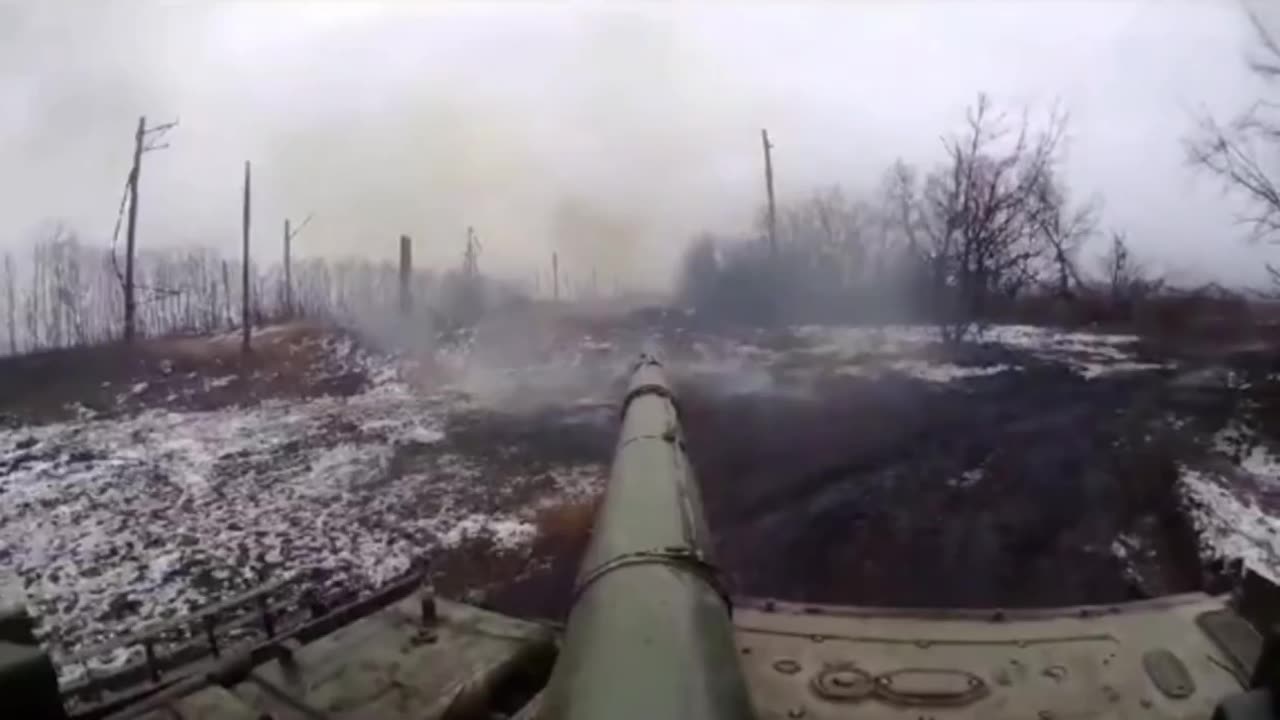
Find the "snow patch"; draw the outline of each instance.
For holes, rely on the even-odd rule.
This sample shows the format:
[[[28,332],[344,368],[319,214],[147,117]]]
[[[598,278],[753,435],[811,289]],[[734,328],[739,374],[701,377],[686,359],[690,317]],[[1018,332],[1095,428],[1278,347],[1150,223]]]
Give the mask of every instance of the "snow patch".
[[[1230,489],[1217,479],[1199,471],[1183,468],[1180,477],[1184,497],[1188,502],[1191,519],[1199,535],[1202,555],[1209,559],[1242,559],[1247,566],[1275,580],[1280,578],[1280,520],[1261,509],[1254,500],[1240,491]]]
[[[399,575],[435,549],[452,547],[470,538],[485,537],[504,550],[530,542],[535,530],[526,518],[492,509],[491,497],[501,497],[510,478],[486,470],[485,459],[426,450],[444,439],[445,398],[403,394],[386,385],[349,398],[324,397],[304,402],[268,401],[253,407],[181,413],[150,409],[131,417],[48,424],[0,432],[0,551],[20,579],[41,635],[57,658],[77,648],[98,644],[150,622],[197,609],[258,583],[259,572],[280,580],[301,572],[317,572],[321,590],[373,588]],[[393,459],[405,443],[415,443],[419,465],[408,475],[393,469]],[[565,479],[548,490],[559,492],[586,480]],[[107,664],[127,661],[125,656],[100,659]]]
[[[1168,365],[1136,361],[1132,350],[1139,340],[1138,336],[1123,334],[1102,334],[1060,331],[1052,328],[1018,325],[994,325],[981,330],[972,339],[978,342],[990,343],[1024,351],[1041,360],[1066,365],[1088,379],[1116,373],[1164,370]],[[792,329],[792,335],[808,343],[808,352],[845,362],[836,372],[847,375],[875,377],[880,371],[867,365],[897,357],[918,355],[941,342],[935,326],[840,327],[800,326]],[[988,370],[911,359],[891,362],[899,371],[927,381],[941,382],[1002,372],[1009,366],[993,366]]]
[[[207,383],[207,387],[216,389],[226,387],[236,380],[236,376],[232,375],[227,375],[211,379]]]
[[[1113,374],[1154,371],[1168,369],[1167,365],[1159,363],[1150,363],[1131,361],[1122,361],[1109,364],[1103,364],[1091,362],[1081,362],[1073,363],[1074,369],[1086,379],[1090,379]]]
[[[1005,365],[975,366],[971,367],[945,363],[931,363],[919,361],[904,360],[895,362],[890,366],[894,371],[925,381],[939,383],[946,383],[958,380],[995,375],[1010,370],[1011,366]]]
[[[1239,420],[1232,420],[1213,435],[1213,446],[1215,450],[1229,457],[1243,470],[1265,485],[1280,485],[1280,455],[1265,439]]]
[[[947,485],[952,488],[963,489],[971,487],[981,481],[985,476],[985,471],[980,467],[976,467],[963,472],[957,477],[947,479]]]
[[[472,514],[453,521],[449,528],[440,533],[440,542],[445,547],[454,547],[469,539],[484,537],[492,541],[496,548],[512,549],[524,545],[533,540],[537,529],[532,523],[509,516],[489,516],[477,514]]]
[[[985,366],[965,366],[949,363],[934,363],[917,360],[897,360],[886,363],[865,362],[840,366],[833,371],[838,375],[872,379],[878,378],[892,372],[927,382],[936,383],[948,383],[960,380],[990,376],[1017,369],[1013,366],[1000,364]]]

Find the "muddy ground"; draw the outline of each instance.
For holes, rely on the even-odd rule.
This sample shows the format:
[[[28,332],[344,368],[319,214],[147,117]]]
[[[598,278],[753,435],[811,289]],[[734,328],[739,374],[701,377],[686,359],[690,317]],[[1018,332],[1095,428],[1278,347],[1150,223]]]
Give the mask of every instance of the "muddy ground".
[[[665,351],[679,390],[691,459],[699,477],[721,564],[735,593],[815,602],[918,607],[1024,607],[1116,602],[1196,590],[1223,591],[1236,571],[1199,521],[1208,509],[1180,483],[1189,468],[1203,468],[1263,518],[1280,514],[1280,485],[1273,466],[1244,470],[1235,463],[1250,452],[1274,463],[1276,376],[1270,347],[1178,350],[1127,336],[1092,351],[1088,339],[1062,344],[990,336],[963,348],[943,348],[926,337],[911,346],[843,356],[845,373],[797,332],[699,329],[692,318],[657,317],[649,342]],[[871,356],[922,358],[953,373],[862,373]],[[1275,564],[1275,524],[1267,523],[1245,556]],[[709,334],[748,350],[746,363],[707,358]],[[498,605],[513,612],[531,612],[527,593],[500,594]],[[563,611],[563,604],[536,595],[536,612]],[[1221,435],[1235,425],[1241,446],[1227,447]],[[550,593],[560,601],[570,566]]]
[[[1101,603],[1223,586],[1223,559],[1241,556],[1266,566],[1280,551],[1280,463],[1274,450],[1277,387],[1269,346],[1181,353],[1165,344],[1157,351],[1136,337],[1021,327],[997,328],[961,349],[941,347],[930,328],[726,328],[671,310],[588,315],[546,311],[505,318],[441,341],[433,353],[408,352],[330,327],[295,325],[263,330],[248,361],[239,359],[236,336],[152,341],[138,351],[95,349],[0,360],[0,500],[0,554],[19,576],[48,641],[69,652],[204,604],[267,577],[294,574],[332,594],[361,594],[426,561],[437,590],[521,615],[562,619],[610,457],[627,366],[642,348],[661,352],[680,395],[690,455],[700,480],[719,559],[735,593],[817,602],[905,606],[1009,607]]]

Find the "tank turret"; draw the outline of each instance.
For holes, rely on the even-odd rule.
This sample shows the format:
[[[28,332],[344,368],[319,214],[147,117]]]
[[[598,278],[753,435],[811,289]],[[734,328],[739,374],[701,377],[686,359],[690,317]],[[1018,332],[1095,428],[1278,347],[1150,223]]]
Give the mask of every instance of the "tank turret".
[[[753,715],[735,643],[728,599],[713,562],[698,488],[685,453],[677,404],[658,361],[647,354],[639,360],[622,404],[622,426],[604,500],[598,512],[593,535],[574,588],[574,599],[559,657],[543,699],[539,717],[547,720],[673,718],[739,719]]]

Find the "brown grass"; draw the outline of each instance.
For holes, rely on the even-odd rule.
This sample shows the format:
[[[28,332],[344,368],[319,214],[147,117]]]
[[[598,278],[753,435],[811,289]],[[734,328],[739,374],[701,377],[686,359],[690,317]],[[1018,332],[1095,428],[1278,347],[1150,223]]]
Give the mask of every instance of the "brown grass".
[[[537,529],[537,542],[555,546],[576,545],[584,542],[590,535],[594,522],[595,515],[600,503],[600,498],[571,500],[539,510],[534,519],[534,523]]]

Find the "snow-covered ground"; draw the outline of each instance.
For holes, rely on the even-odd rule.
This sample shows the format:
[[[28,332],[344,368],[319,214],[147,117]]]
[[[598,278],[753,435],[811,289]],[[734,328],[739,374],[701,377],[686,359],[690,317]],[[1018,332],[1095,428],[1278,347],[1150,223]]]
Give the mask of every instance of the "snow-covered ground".
[[[937,358],[938,334],[935,328],[914,326],[862,327],[803,326],[790,330],[802,343],[798,349],[777,350],[745,342],[726,348],[705,344],[698,349],[708,370],[717,369],[737,377],[739,386],[745,392],[778,387],[764,368],[786,365],[795,350],[818,357],[820,372],[867,379],[898,375],[929,383],[946,384],[1020,370],[1028,360],[1067,368],[1085,380],[1122,374],[1175,370],[1175,364],[1147,362],[1136,355],[1139,338],[1132,335],[1058,331],[1042,327],[1006,325],[989,327],[974,341],[1020,353],[999,363],[962,365]],[[1211,439],[1211,450],[1220,461],[1219,472],[1182,467],[1179,487],[1199,537],[1204,559],[1237,559],[1280,582],[1280,447],[1273,447],[1240,422],[1231,422]],[[1187,373],[1186,382],[1240,389],[1245,387],[1235,372],[1224,368],[1213,368]],[[1124,535],[1115,539],[1110,551],[1133,573],[1132,562],[1151,552],[1136,538]],[[976,479],[966,474],[944,481],[952,487],[966,487]],[[801,376],[810,380],[814,369],[808,366]]]
[[[1086,380],[1117,373],[1164,369],[1134,356],[1134,336],[1064,333],[1023,325],[989,327],[980,341],[1014,351],[986,364],[940,359],[937,330],[923,327],[850,328],[798,327],[780,344],[764,336],[582,337],[552,347],[534,360],[511,353],[485,352],[467,337],[439,349],[431,364],[439,377],[420,383],[418,369],[371,356],[340,342],[328,351],[354,360],[369,384],[354,395],[275,400],[205,411],[143,410],[0,430],[0,559],[16,574],[55,656],[91,646],[156,620],[188,612],[270,578],[306,573],[332,588],[373,588],[440,552],[475,541],[495,549],[519,552],[535,539],[540,508],[593,495],[602,488],[606,467],[589,461],[519,470],[486,448],[459,450],[449,433],[452,414],[486,407],[521,412],[549,404],[580,408],[617,401],[617,380],[644,345],[666,352],[673,374],[695,373],[731,393],[780,389],[799,367],[806,382],[814,373],[865,378],[893,375],[941,385],[1022,370],[1023,362],[1060,363]],[[1272,516],[1219,480],[1187,471],[1183,478],[1188,494],[1201,500],[1197,519],[1209,552],[1271,562],[1280,550],[1280,534]],[[136,402],[154,392],[144,381],[118,387],[120,404]],[[1246,471],[1280,480],[1280,470],[1262,471],[1266,455],[1235,458]],[[222,372],[204,382],[210,391],[226,391],[237,379]],[[966,474],[947,482],[974,484],[980,477]],[[1117,552],[1135,551],[1120,541]]]
[[[536,535],[535,515],[540,507],[599,490],[604,468],[594,464],[548,468],[527,476],[494,466],[489,456],[460,453],[448,445],[445,429],[446,413],[468,409],[467,400],[448,390],[426,395],[397,380],[393,366],[366,366],[373,387],[349,397],[265,401],[255,405],[199,412],[150,409],[130,416],[93,418],[0,431],[0,556],[18,577],[41,632],[58,655],[92,646],[155,621],[200,608],[269,579],[307,573],[327,590],[377,587],[436,553],[477,539],[498,550],[526,547]],[[104,666],[124,660],[123,653],[101,659]]]
[[[1201,553],[1206,559],[1241,560],[1246,566],[1280,583],[1280,452],[1263,437],[1238,419],[1233,419],[1211,438],[1213,452],[1225,461],[1225,465],[1181,468],[1180,478],[1183,495],[1200,538]]]
[[[1242,560],[1246,566],[1280,583],[1280,520],[1274,508],[1266,510],[1257,496],[1249,489],[1227,481],[1224,477],[1184,468],[1180,477],[1184,495],[1188,502],[1193,522],[1199,535],[1202,555],[1208,558],[1228,560]]]
[[[794,380],[807,381],[825,373],[871,379],[888,375],[899,375],[930,383],[950,383],[1022,369],[1021,362],[959,363],[939,359],[945,356],[937,329],[931,326],[838,327],[824,326],[800,326],[790,329],[789,334],[798,341],[798,346],[779,349],[748,339],[726,344],[703,340],[693,344],[699,360],[691,367],[707,372],[756,373],[755,382],[745,383],[749,387],[763,386],[767,381],[758,374],[770,368],[786,368],[785,375]],[[971,339],[977,343],[1018,353],[1023,362],[1038,362],[1061,365],[1087,379],[1116,374],[1168,369],[1168,364],[1139,361],[1134,352],[1139,339],[1132,335],[1056,331],[1051,328],[1017,325],[997,325],[986,328]],[[795,371],[794,357],[797,352],[818,361]]]

